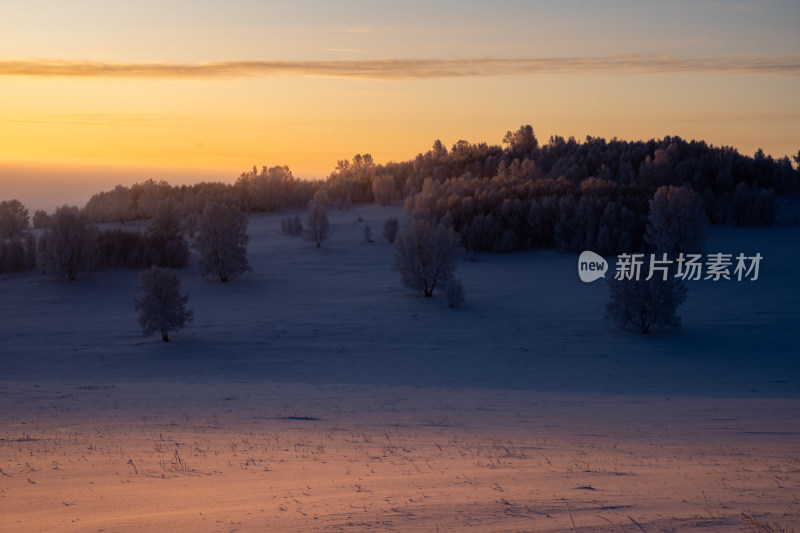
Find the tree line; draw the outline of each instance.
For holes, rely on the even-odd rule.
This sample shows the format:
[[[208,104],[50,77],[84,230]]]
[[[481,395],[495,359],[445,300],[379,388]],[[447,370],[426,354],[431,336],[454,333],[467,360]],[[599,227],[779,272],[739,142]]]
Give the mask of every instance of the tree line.
[[[185,221],[191,231],[209,203],[236,207],[246,213],[306,207],[312,202],[347,210],[353,203],[379,202],[383,205],[404,201],[409,214],[449,226],[458,233],[463,247],[472,252],[509,252],[536,247],[555,247],[561,251],[594,250],[601,254],[640,251],[646,247],[644,236],[649,203],[659,186],[688,187],[699,195],[703,212],[712,224],[769,225],[774,222],[780,195],[800,194],[800,169],[795,169],[787,156],[776,160],[759,150],[753,157],[741,155],[734,148],[709,146],[704,141],[686,141],[677,137],[632,142],[589,137],[584,142],[554,136],[541,146],[530,124],[505,134],[502,146],[458,141],[449,150],[437,139],[430,150],[408,161],[377,164],[368,153],[339,161],[327,180],[298,180],[287,166],[252,168],[231,184],[210,182],[178,186],[151,179],[128,187],[122,185],[93,195],[82,209],[63,207],[51,214],[38,210],[32,217],[33,228],[45,229],[69,213],[90,223],[167,218]],[[105,267],[186,264],[187,248],[170,228],[143,233],[119,229],[99,236],[101,253],[100,264]],[[21,238],[29,223],[27,211],[17,200],[1,202],[0,217],[0,271],[31,269],[35,255],[32,242]],[[300,232],[300,221],[286,221],[285,232]],[[800,151],[793,159],[800,164]]]
[[[0,273],[38,269],[56,276],[74,280],[80,272],[97,268],[185,267],[192,247],[197,253],[201,275],[216,275],[224,282],[247,271],[247,213],[308,207],[305,225],[298,215],[281,220],[283,234],[304,235],[319,248],[330,233],[327,208],[349,209],[353,203],[404,203],[411,221],[401,236],[397,219],[388,220],[382,235],[395,246],[394,266],[406,286],[431,297],[436,289],[444,290],[451,307],[461,307],[464,286],[453,276],[460,251],[508,253],[535,247],[554,247],[566,253],[591,249],[603,255],[651,251],[677,254],[703,245],[706,224],[771,225],[775,219],[780,195],[795,196],[800,192],[800,169],[794,168],[788,157],[774,159],[760,150],[751,158],[732,149],[674,137],[634,142],[587,137],[585,142],[555,136],[541,146],[530,125],[505,134],[502,146],[457,141],[449,150],[438,140],[429,151],[407,162],[376,164],[368,153],[339,161],[327,180],[298,180],[287,166],[252,168],[231,184],[218,183],[172,186],[163,181],[148,180],[129,187],[121,186],[93,195],[83,209],[64,205],[51,214],[38,210],[31,219],[19,200],[0,201]],[[677,284],[611,283],[609,314],[619,317],[632,315],[619,302],[640,305],[647,299],[673,300],[676,308],[685,298],[685,288]],[[100,230],[96,223],[150,219],[147,231],[119,228]],[[646,333],[653,323],[677,324],[675,314],[635,325]],[[154,288],[169,274],[141,283]],[[38,239],[28,230],[31,221],[40,231]],[[372,242],[371,230],[364,227],[364,243]],[[187,324],[192,316],[181,315]]]
[[[759,150],[750,158],[732,148],[711,146],[702,141],[687,141],[676,136],[637,142],[588,137],[583,142],[554,135],[541,146],[530,125],[506,133],[502,146],[458,141],[449,150],[437,139],[430,150],[407,161],[376,164],[370,154],[357,154],[351,159],[341,159],[326,180],[306,180],[295,177],[287,166],[255,167],[239,176],[234,183],[205,182],[192,185],[171,186],[165,181],[148,180],[128,187],[120,185],[91,197],[83,210],[93,222],[151,219],[162,199],[173,198],[183,215],[202,212],[209,201],[236,206],[247,213],[306,207],[317,191],[324,188],[331,203],[340,209],[356,203],[393,203],[418,196],[430,182],[442,185],[442,195],[457,192],[474,198],[478,206],[468,205],[463,213],[448,201],[451,218],[482,216],[504,222],[522,218],[522,206],[503,206],[505,202],[541,203],[542,198],[560,199],[569,196],[579,211],[591,206],[578,207],[581,198],[601,192],[637,214],[646,213],[648,200],[659,186],[689,186],[703,198],[703,208],[712,224],[769,225],[774,217],[775,194],[791,195],[800,192],[800,178],[789,157],[775,159]],[[36,213],[33,224],[46,223],[46,213]],[[586,180],[595,180],[591,187],[582,186]],[[523,241],[516,244],[522,247],[532,245]],[[794,161],[800,162],[799,151]]]
[[[688,141],[675,137],[644,141],[626,141],[587,137],[584,142],[554,136],[541,146],[530,124],[505,134],[502,146],[458,141],[449,150],[437,139],[430,150],[408,161],[377,164],[368,153],[339,161],[327,180],[298,180],[287,166],[252,168],[231,184],[210,182],[177,186],[151,179],[128,187],[122,185],[93,195],[82,209],[64,206],[51,215],[39,210],[29,219],[27,210],[16,199],[0,203],[0,272],[33,269],[38,257],[50,262],[61,253],[45,240],[37,244],[25,232],[31,221],[34,228],[51,228],[58,219],[62,226],[75,218],[90,223],[152,219],[155,230],[144,232],[120,229],[97,233],[97,264],[102,267],[143,267],[155,264],[177,268],[187,263],[188,246],[173,226],[183,219],[190,234],[209,203],[236,207],[246,213],[305,207],[312,203],[346,209],[354,203],[378,202],[383,205],[403,201],[409,214],[451,227],[459,235],[462,246],[471,252],[512,252],[538,246],[574,252],[589,248],[605,255],[646,249],[645,230],[650,200],[660,186],[688,187],[700,196],[703,213],[712,224],[769,225],[774,222],[780,195],[800,194],[800,169],[794,169],[788,156],[776,160],[759,150],[753,157],[741,155],[734,148],[709,146],[704,141]],[[303,232],[300,220],[286,221],[285,232]],[[793,159],[800,164],[800,151]]]

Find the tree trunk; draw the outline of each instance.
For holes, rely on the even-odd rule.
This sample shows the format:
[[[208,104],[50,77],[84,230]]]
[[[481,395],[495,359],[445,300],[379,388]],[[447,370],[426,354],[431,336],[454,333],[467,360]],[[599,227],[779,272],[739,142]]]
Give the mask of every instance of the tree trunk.
[[[168,334],[166,330],[162,330],[162,338],[164,342],[169,342],[169,339]]]

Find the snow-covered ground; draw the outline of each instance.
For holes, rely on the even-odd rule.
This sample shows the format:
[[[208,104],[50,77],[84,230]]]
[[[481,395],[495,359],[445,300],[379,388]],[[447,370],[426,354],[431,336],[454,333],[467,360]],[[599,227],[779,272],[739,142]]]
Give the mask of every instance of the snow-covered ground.
[[[442,295],[429,300],[407,291],[391,268],[392,248],[379,237],[385,219],[404,216],[401,207],[357,206],[350,211],[331,211],[332,237],[320,248],[280,233],[280,220],[289,213],[250,215],[248,255],[254,271],[226,284],[198,275],[194,261],[179,273],[196,321],[167,342],[141,336],[132,303],[137,294],[136,271],[109,271],[82,275],[78,282],[63,282],[33,274],[0,277],[0,515],[9,530],[271,530],[572,531],[567,504],[580,531],[614,531],[606,518],[632,532],[636,520],[646,531],[743,528],[741,511],[800,527],[800,367],[796,338],[800,306],[800,227],[714,228],[706,251],[764,256],[758,281],[691,282],[681,330],[644,336],[620,331],[604,318],[605,283],[582,284],[577,275],[577,255],[540,250],[510,255],[481,255],[459,264],[457,274],[464,282],[467,300],[462,310],[449,309]],[[361,243],[363,225],[370,224],[376,243]]]

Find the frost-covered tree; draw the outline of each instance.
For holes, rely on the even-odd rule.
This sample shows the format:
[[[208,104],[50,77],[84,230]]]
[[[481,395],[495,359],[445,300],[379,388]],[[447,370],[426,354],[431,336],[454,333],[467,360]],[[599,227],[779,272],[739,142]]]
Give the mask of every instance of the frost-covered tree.
[[[323,187],[319,189],[314,193],[312,201],[315,203],[320,205],[326,209],[330,203],[330,200],[327,189]]]
[[[382,235],[388,243],[393,244],[397,236],[399,229],[399,221],[395,216],[385,221],[383,228]]]
[[[653,248],[657,252],[665,252],[675,257],[680,253],[697,253],[702,251],[708,232],[708,222],[703,209],[703,202],[701,197],[691,189],[687,187],[663,186],[657,189],[649,204],[649,212],[645,239]]]
[[[186,327],[193,321],[193,311],[186,309],[189,295],[182,295],[180,281],[176,273],[171,270],[155,266],[141,272],[139,276],[139,289],[145,293],[134,301],[135,309],[139,314],[138,320],[144,334],[149,335],[160,332],[164,343],[170,340],[168,335],[170,331],[177,331]]]
[[[38,256],[40,265],[46,273],[57,276],[64,277],[69,280],[75,280],[79,271],[91,270],[96,266],[98,255],[97,228],[86,219],[76,207],[62,206],[56,210],[52,218],[51,226],[38,240]]]
[[[538,148],[538,141],[534,133],[532,126],[528,125],[524,125],[515,131],[508,131],[503,139],[503,143],[507,145],[507,150],[510,155],[521,158],[529,155]]]
[[[443,285],[452,279],[457,266],[460,236],[450,227],[442,224],[433,225],[425,219],[413,218],[407,229],[395,242],[394,269],[400,273],[404,285],[413,290],[421,290],[426,297],[432,297],[437,286]]]
[[[179,204],[172,197],[161,201],[157,206],[146,235],[146,257],[150,260],[149,264],[177,268],[185,267],[188,262],[189,254],[189,246],[182,232],[182,217]]]
[[[50,226],[51,222],[51,217],[46,211],[42,210],[36,210],[33,216],[32,222],[35,229],[44,229]]]
[[[29,216],[27,208],[17,199],[5,201],[0,202],[0,238],[6,239],[10,239],[21,236],[24,231],[29,227]]]
[[[309,206],[306,231],[308,239],[315,243],[316,247],[319,248],[329,235],[330,231],[330,225],[328,219],[327,210],[321,197],[319,200],[312,200]]]
[[[194,246],[199,255],[199,268],[202,275],[214,274],[219,276],[221,282],[226,282],[251,269],[247,257],[247,251],[246,246],[249,239],[247,232],[248,221],[246,216],[238,207],[212,202],[207,204],[202,216],[198,219],[198,232],[194,240]]]
[[[149,232],[173,235],[179,234],[181,230],[182,217],[181,208],[177,201],[172,198],[167,198],[158,203],[150,223]]]
[[[374,199],[383,206],[393,203],[398,199],[399,193],[394,176],[386,173],[375,177],[372,184]]]
[[[649,280],[622,280],[612,279],[608,280],[609,288],[609,300],[606,306],[606,317],[615,321],[622,327],[634,328],[643,334],[649,334],[654,327],[679,327],[681,322],[680,318],[677,314],[677,309],[685,300],[687,291],[686,287],[679,281],[670,276],[665,282],[661,276],[654,276]]]

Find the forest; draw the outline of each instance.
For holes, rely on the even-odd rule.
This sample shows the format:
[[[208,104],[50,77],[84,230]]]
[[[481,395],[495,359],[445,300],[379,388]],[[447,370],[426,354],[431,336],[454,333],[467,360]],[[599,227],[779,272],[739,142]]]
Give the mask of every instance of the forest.
[[[209,182],[177,186],[151,179],[129,186],[120,185],[92,196],[83,208],[63,206],[55,213],[35,212],[30,221],[34,228],[49,228],[55,218],[70,213],[87,224],[153,219],[150,232],[89,229],[99,244],[98,267],[183,266],[188,256],[188,246],[179,233],[193,234],[199,216],[210,202],[235,207],[244,212],[262,212],[305,207],[322,192],[325,205],[348,210],[351,205],[376,202],[382,205],[403,202],[409,215],[451,227],[459,236],[461,245],[469,252],[507,253],[538,247],[554,247],[561,252],[579,252],[588,248],[604,255],[648,250],[645,237],[650,200],[661,186],[690,188],[700,198],[703,212],[711,225],[768,226],[774,223],[781,198],[800,194],[800,155],[775,159],[759,150],[751,158],[733,149],[675,137],[637,141],[587,137],[583,142],[554,135],[541,145],[530,124],[506,133],[500,146],[461,140],[448,149],[437,139],[430,150],[407,161],[376,164],[369,153],[341,160],[325,180],[298,179],[287,166],[255,167],[239,176],[233,183]],[[28,211],[15,200],[6,200],[0,209],[0,273],[36,268],[36,245],[41,256],[46,243],[38,242],[24,231],[29,225]]]

